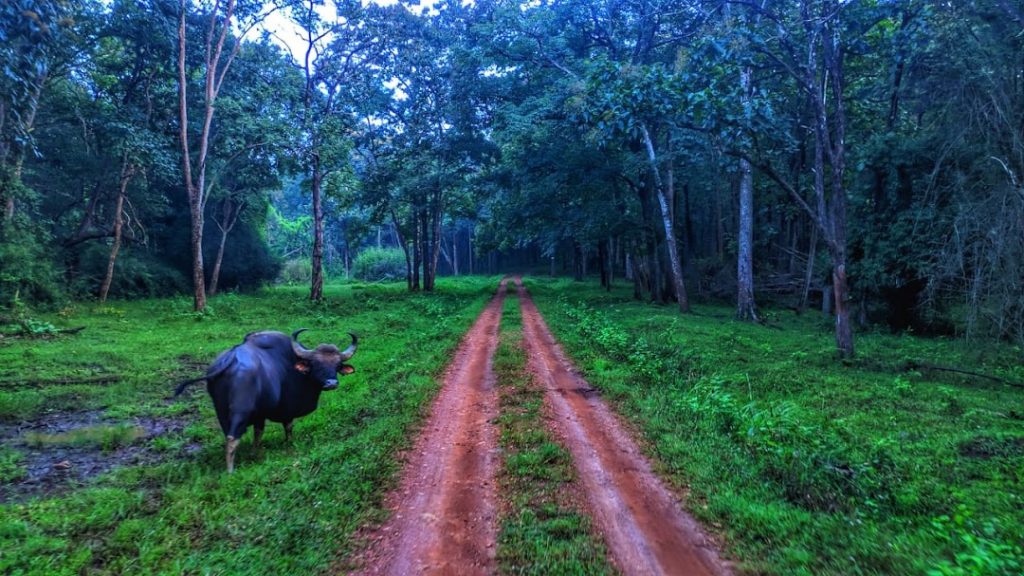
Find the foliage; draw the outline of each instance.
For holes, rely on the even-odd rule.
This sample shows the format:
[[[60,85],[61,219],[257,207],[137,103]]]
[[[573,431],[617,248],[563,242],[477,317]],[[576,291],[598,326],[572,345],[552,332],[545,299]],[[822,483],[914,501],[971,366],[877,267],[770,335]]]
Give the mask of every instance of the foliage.
[[[353,274],[356,279],[371,281],[396,281],[404,278],[406,273],[404,251],[394,248],[369,248],[360,252],[353,262]]]
[[[39,303],[52,303],[59,299],[61,293],[58,282],[58,275],[52,261],[46,253],[46,237],[38,227],[26,222],[19,217],[17,221],[6,228],[0,235],[0,306],[11,305],[15,299],[19,297],[30,302]]]
[[[308,258],[298,258],[285,261],[282,267],[281,272],[278,278],[278,282],[290,285],[306,284],[310,281],[312,269]]]

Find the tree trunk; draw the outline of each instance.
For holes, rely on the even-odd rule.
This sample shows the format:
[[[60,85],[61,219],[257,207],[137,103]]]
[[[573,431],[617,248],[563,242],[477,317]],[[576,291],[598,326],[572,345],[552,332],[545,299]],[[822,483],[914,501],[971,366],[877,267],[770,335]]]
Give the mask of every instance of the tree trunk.
[[[194,289],[194,310],[198,312],[206,309],[206,298],[203,251],[202,246],[202,237],[204,225],[204,219],[202,205],[199,199],[199,195],[193,190],[190,194],[190,209],[191,225],[190,244],[193,262],[192,271],[192,277]]]
[[[578,241],[573,240],[573,263],[574,281],[582,281],[584,276],[583,271],[583,253]]]
[[[430,272],[430,291],[433,291],[436,285],[436,278],[441,247],[442,233],[442,209],[440,205],[441,200],[438,196],[436,205],[432,211],[431,217],[432,239],[433,244],[432,249],[432,258],[430,262],[431,271]]]
[[[423,257],[423,245],[421,219],[417,210],[413,214],[414,229],[413,246],[413,256],[412,283],[411,290],[416,291],[420,291],[420,270]]]
[[[607,290],[611,291],[614,279],[614,270],[615,266],[614,253],[614,243],[613,238],[609,238],[606,240],[607,244],[606,254],[607,268]]]
[[[193,260],[194,310],[205,311],[206,297],[202,241],[206,192],[206,169],[215,100],[227,72],[240,44],[236,44],[230,56],[222,63],[224,44],[231,26],[236,0],[227,0],[223,24],[219,33],[215,35],[217,16],[217,10],[212,11],[205,41],[205,64],[204,117],[199,139],[199,151],[197,159],[198,173],[193,181],[190,146],[188,134],[189,126],[187,100],[186,42],[186,17],[188,4],[186,0],[179,0],[178,48],[179,133],[182,155],[184,186],[189,201],[191,224],[191,235],[190,242]]]
[[[403,251],[405,257],[406,267],[406,273],[407,289],[411,291],[413,289],[412,276],[412,261],[409,247],[406,241],[402,236],[397,217],[393,209],[390,212],[392,220],[393,229],[397,240]]]
[[[217,294],[219,283],[219,277],[222,265],[226,244],[226,240],[228,235],[228,231],[222,228],[216,259],[211,275],[209,293],[211,297]]]
[[[452,249],[453,273],[454,276],[459,276],[459,268],[458,235],[458,229],[457,224],[453,234]]]
[[[314,234],[311,261],[311,285],[310,300],[316,302],[323,300],[323,259],[324,243],[323,212],[321,194],[322,178],[319,155],[314,153],[313,158],[311,180],[312,204],[314,223]]]
[[[598,241],[598,248],[599,269],[600,281],[600,286],[610,289],[607,267],[607,260],[606,247],[604,241]]]
[[[833,133],[829,150],[832,179],[832,193],[833,265],[836,317],[836,341],[840,354],[845,357],[853,357],[855,353],[849,305],[849,292],[846,270],[847,224],[846,205],[847,201],[844,183],[845,163],[845,135],[846,121],[844,100],[844,74],[839,36],[841,28],[838,23],[840,8],[836,0],[829,0],[824,7],[832,17],[826,21],[823,54],[827,73],[831,78],[833,108]]]
[[[119,189],[114,212],[114,238],[109,257],[106,273],[99,292],[99,299],[101,303],[106,301],[112,282],[116,260],[122,242],[123,224],[123,211],[126,192],[135,170],[125,158],[119,183]]]
[[[740,202],[738,234],[737,281],[737,316],[739,320],[759,321],[757,310],[754,298],[753,259],[753,228],[754,224],[753,195],[753,174],[750,162],[745,159],[740,159],[740,174],[739,197]]]
[[[721,193],[717,185],[713,188],[714,200],[715,224],[715,244],[714,248],[717,259],[724,260],[724,249],[725,239],[724,222],[722,210]]]
[[[226,239],[233,228],[243,208],[241,205],[236,206],[230,198],[226,198],[222,204],[223,222],[216,222],[221,232],[217,255],[211,276],[209,293],[212,296],[217,294],[219,283],[219,277],[221,270],[226,244]]]
[[[813,277],[815,254],[818,241],[818,228],[812,225],[808,251],[808,258],[804,278],[803,293],[800,306],[799,307],[801,311],[807,308],[811,282]]]
[[[651,169],[654,177],[656,194],[661,212],[662,222],[666,236],[666,243],[674,287],[680,313],[690,311],[683,278],[682,266],[676,241],[673,230],[673,226],[669,206],[663,188],[652,139],[645,125],[641,124],[641,129]]]

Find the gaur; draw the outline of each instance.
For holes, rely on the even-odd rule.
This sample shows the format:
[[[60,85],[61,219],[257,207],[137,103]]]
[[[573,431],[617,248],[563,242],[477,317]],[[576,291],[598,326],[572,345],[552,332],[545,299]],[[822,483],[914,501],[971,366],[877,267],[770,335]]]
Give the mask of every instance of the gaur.
[[[254,446],[259,447],[266,420],[283,423],[287,440],[291,440],[293,420],[313,412],[317,407],[321,391],[337,389],[339,375],[350,374],[356,370],[345,362],[353,356],[357,347],[357,336],[351,333],[351,343],[344,351],[332,344],[321,344],[311,351],[298,342],[298,337],[305,329],[294,331],[291,337],[279,332],[267,331],[249,333],[241,343],[221,353],[208,368],[205,376],[178,383],[174,396],[180,395],[189,384],[205,380],[221,427],[226,437],[225,457],[228,473],[233,472],[235,452],[242,436],[250,424],[254,427]]]

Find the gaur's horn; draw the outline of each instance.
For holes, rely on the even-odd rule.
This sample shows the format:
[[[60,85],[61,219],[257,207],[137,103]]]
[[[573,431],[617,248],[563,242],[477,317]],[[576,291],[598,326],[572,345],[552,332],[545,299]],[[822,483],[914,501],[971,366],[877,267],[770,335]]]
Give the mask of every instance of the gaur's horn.
[[[298,340],[298,336],[307,329],[303,328],[293,332],[291,343],[293,351],[299,358],[307,359],[312,358],[313,352],[305,348]]]
[[[341,352],[341,363],[351,358],[355,353],[357,348],[357,344],[358,338],[354,333],[348,333],[351,337],[352,341],[350,345],[346,349]]]

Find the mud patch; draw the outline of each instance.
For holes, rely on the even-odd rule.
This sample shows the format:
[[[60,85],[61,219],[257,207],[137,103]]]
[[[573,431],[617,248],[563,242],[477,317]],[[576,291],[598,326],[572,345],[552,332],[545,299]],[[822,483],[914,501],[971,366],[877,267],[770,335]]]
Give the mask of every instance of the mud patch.
[[[152,443],[156,437],[182,431],[187,423],[182,419],[151,417],[138,417],[127,420],[117,420],[105,417],[103,411],[53,413],[31,421],[0,425],[0,440],[6,448],[5,460],[18,468],[7,467],[0,488],[0,503],[53,493],[84,484],[89,479],[118,467],[139,465],[159,461],[161,456]],[[191,452],[199,448],[190,446],[187,450]]]
[[[1017,457],[1024,456],[1024,437],[995,437],[981,436],[959,443],[959,452],[961,456],[980,459],[988,459],[1000,457]]]

